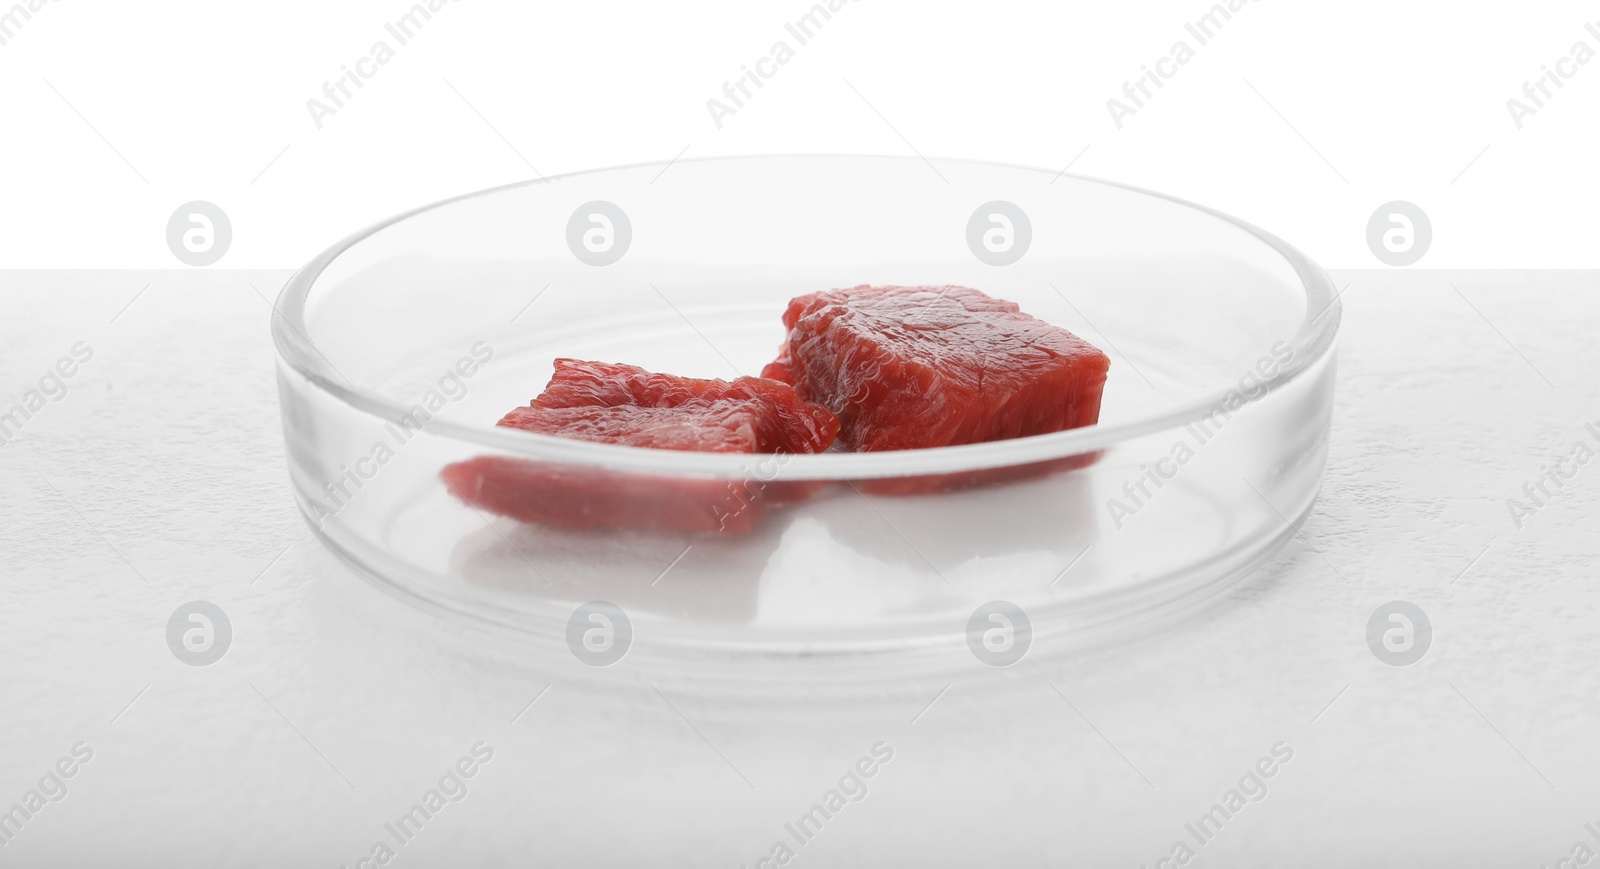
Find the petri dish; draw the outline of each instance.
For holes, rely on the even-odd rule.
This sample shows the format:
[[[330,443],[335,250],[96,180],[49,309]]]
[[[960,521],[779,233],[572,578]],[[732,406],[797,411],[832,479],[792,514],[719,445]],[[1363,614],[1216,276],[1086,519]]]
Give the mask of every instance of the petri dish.
[[[310,261],[283,288],[273,326],[289,471],[297,504],[319,538],[371,582],[416,604],[556,650],[579,647],[597,601],[622,614],[626,654],[671,668],[695,660],[753,661],[803,677],[825,659],[829,678],[882,663],[933,670],[972,665],[991,639],[1038,655],[1071,654],[1137,638],[1217,602],[1274,554],[1313,507],[1326,460],[1341,306],[1325,272],[1272,234],[1203,206],[1107,181],[988,162],[871,156],[754,156],[639,164],[517,183],[428,205],[353,234]],[[559,439],[494,427],[501,414],[539,393],[559,356],[618,362],[694,377],[757,375],[784,338],[780,315],[792,296],[861,284],[973,286],[1084,337],[1112,357],[1098,425],[1053,434],[940,449],[776,457],[660,451]],[[582,481],[619,505],[651,504],[662,491],[805,492],[803,497],[768,498],[736,534],[649,527],[572,527],[521,523],[467,506],[440,476],[444,467],[485,457]]]

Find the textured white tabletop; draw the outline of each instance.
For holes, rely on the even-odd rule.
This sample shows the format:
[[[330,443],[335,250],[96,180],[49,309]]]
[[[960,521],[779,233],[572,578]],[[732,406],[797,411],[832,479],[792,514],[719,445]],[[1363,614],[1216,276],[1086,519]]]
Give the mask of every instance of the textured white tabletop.
[[[940,685],[894,684],[866,692],[768,685],[762,696],[681,690],[618,667],[601,671],[532,657],[514,643],[413,609],[355,577],[312,539],[289,497],[274,381],[268,307],[286,273],[196,272],[0,272],[0,395],[7,404],[42,386],[51,397],[0,445],[0,734],[0,866],[749,865],[867,865],[1141,866],[1193,852],[1187,866],[1538,866],[1600,851],[1600,535],[1595,534],[1600,468],[1567,460],[1539,509],[1522,490],[1582,442],[1600,453],[1600,273],[1354,272],[1334,274],[1346,304],[1330,462],[1318,508],[1277,559],[1217,609],[1137,646],[959,683],[936,699]],[[167,648],[167,617],[196,598],[220,605],[234,628],[228,655],[211,667],[187,667]],[[1423,661],[1403,669],[1380,663],[1366,643],[1368,616],[1397,598],[1422,607],[1435,629]],[[810,839],[787,829],[827,796],[872,749],[891,754]],[[437,788],[429,818],[400,839],[388,829]],[[1234,809],[1199,837],[1189,828],[1231,796]],[[1506,503],[1514,497],[1530,508],[1519,529]]]

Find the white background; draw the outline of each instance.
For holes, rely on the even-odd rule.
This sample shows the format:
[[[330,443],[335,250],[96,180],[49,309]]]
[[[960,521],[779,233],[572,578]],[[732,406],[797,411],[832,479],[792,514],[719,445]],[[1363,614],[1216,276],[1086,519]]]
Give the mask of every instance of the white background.
[[[1364,242],[1367,219],[1382,202],[1414,201],[1432,217],[1435,241],[1418,267],[1595,267],[1600,261],[1594,240],[1596,99],[1600,96],[1600,60],[1590,62],[1518,130],[1505,103],[1581,40],[1600,50],[1584,22],[1600,22],[1600,4],[1295,3],[1252,0],[1203,48],[1182,27],[1209,8],[1203,1],[1124,3],[850,2],[737,114],[715,127],[705,103],[772,47],[809,6],[804,2],[582,3],[450,2],[403,48],[383,28],[409,8],[403,1],[365,3],[51,0],[0,48],[0,265],[8,267],[174,267],[164,228],[177,205],[196,199],[218,203],[233,219],[234,245],[217,267],[294,267],[347,233],[402,210],[462,192],[533,177],[634,162],[741,153],[844,152],[966,157],[1049,167],[1146,186],[1219,208],[1280,234],[1331,268],[1379,266]],[[1182,38],[1198,53],[1119,131],[1105,103]],[[338,114],[315,126],[306,103],[383,38],[397,53]]]
[[[1594,267],[1596,61],[1517,131],[1504,103],[1587,34],[1600,3],[1505,6],[1252,2],[1119,132],[1104,105],[1206,10],[1204,2],[1081,5],[854,2],[719,131],[704,105],[804,12],[806,3],[527,4],[473,0],[450,4],[319,132],[305,102],[380,39],[407,4],[49,2],[0,48],[0,267],[182,269],[165,244],[167,217],[188,200],[215,201],[233,217],[234,245],[211,274],[0,273],[0,342],[7,402],[80,337],[98,350],[70,391],[0,452],[0,567],[1,809],[79,739],[95,746],[97,760],[0,855],[0,865],[349,866],[442,769],[480,738],[500,752],[467,804],[432,826],[399,865],[737,865],[757,858],[844,765],[879,738],[901,753],[870,799],[803,855],[801,865],[1149,865],[1259,754],[1284,739],[1299,759],[1194,866],[1556,865],[1600,818],[1600,646],[1594,470],[1519,528],[1504,506],[1597,423],[1600,299],[1593,274],[1434,272],[1427,267]],[[1214,206],[1278,232],[1332,268],[1381,267],[1364,242],[1367,217],[1388,200],[1412,200],[1433,216],[1435,243],[1414,273],[1343,272],[1342,370],[1325,483],[1316,511],[1268,568],[1207,617],[1129,648],[1086,659],[1032,658],[1028,674],[971,686],[897,685],[879,708],[795,697],[775,719],[648,685],[625,666],[601,683],[574,662],[532,661],[360,584],[305,529],[287,489],[266,302],[247,285],[274,286],[294,265],[364,224],[445,196],[531,177],[652,159],[760,152],[912,152],[1030,164],[1142,185]],[[227,609],[237,645],[214,669],[185,667],[163,645],[172,610],[201,596]],[[1364,644],[1370,614],[1396,597],[1414,601],[1433,618],[1436,646],[1415,668],[1385,667]]]

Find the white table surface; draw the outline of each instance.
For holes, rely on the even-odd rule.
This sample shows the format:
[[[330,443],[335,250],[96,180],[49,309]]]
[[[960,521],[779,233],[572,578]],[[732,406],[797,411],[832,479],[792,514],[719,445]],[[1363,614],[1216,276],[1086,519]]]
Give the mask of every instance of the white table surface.
[[[1189,866],[1553,866],[1600,833],[1600,535],[1595,534],[1600,463],[1588,466],[1519,530],[1505,506],[1523,485],[1600,423],[1600,275],[1591,273],[1337,272],[1347,295],[1330,463],[1318,508],[1276,560],[1216,609],[1138,645],[958,684],[927,709],[939,686],[893,685],[866,699],[801,689],[770,703],[676,691],[630,672],[531,659],[514,644],[414,609],[355,577],[311,537],[288,494],[266,302],[287,274],[193,271],[0,273],[0,393],[8,405],[81,340],[94,356],[0,453],[0,734],[0,812],[80,742],[95,755],[0,851],[0,866],[357,866],[399,816],[480,740],[495,750],[462,799],[438,812],[389,865],[753,866],[786,839],[801,866],[1153,866],[1181,839],[1198,853]],[[236,636],[225,659],[205,669],[181,664],[166,647],[166,620],[180,603],[210,599],[228,612]],[[1432,649],[1411,668],[1381,664],[1365,645],[1368,615],[1393,598],[1421,605],[1436,626]],[[784,830],[879,740],[896,753],[813,841],[798,846]],[[1184,831],[1279,741],[1294,757],[1204,846]]]

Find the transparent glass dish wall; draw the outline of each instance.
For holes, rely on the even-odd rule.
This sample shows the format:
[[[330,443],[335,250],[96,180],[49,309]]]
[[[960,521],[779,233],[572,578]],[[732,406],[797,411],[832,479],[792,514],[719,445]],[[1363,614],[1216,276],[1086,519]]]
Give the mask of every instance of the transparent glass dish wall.
[[[1240,582],[1280,546],[1312,506],[1325,463],[1334,376],[1333,343],[1341,312],[1325,274],[1291,247],[1254,228],[1200,207],[1112,184],[1026,168],[893,157],[718,158],[612,169],[493,190],[425,208],[346,239],[301,270],[285,289],[274,325],[289,468],[298,504],[322,540],[384,588],[424,604],[560,645],[576,605],[604,599],[627,611],[639,655],[938,655],[963,652],[968,619],[982,603],[1003,600],[1027,613],[1036,647],[1069,650],[1124,639],[1187,614]],[[759,373],[784,338],[780,316],[790,297],[827,288],[888,284],[971,285],[1084,337],[1112,357],[1099,426],[1052,435],[936,450],[782,458],[673,453],[564,441],[492,427],[502,414],[541,392],[556,357],[625,362],[675,374],[724,378]],[[693,486],[804,490],[810,497],[763,506],[742,535],[521,524],[467,507],[440,479],[441,468],[480,456],[499,456],[577,475],[623,500]],[[991,246],[1024,246],[1013,262],[996,265],[982,234],[999,230]],[[624,251],[603,265],[582,237],[598,230],[590,246]]]

